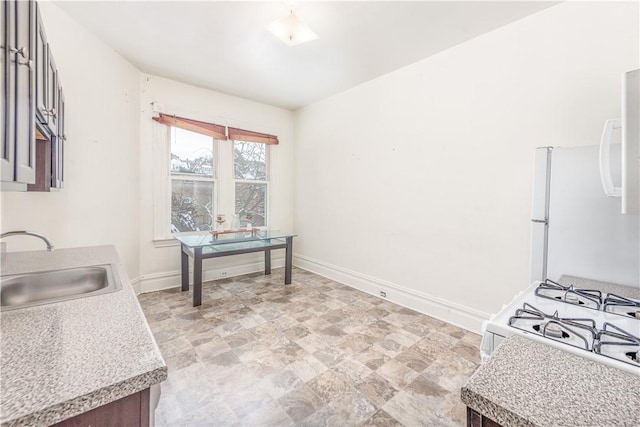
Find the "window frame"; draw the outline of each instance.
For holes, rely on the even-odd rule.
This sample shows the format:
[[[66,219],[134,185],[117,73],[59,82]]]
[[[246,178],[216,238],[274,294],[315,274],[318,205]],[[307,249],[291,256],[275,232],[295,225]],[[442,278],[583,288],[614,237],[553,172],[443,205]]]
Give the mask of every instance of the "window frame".
[[[203,136],[211,139],[211,152],[213,155],[213,161],[211,165],[213,169],[211,176],[183,173],[185,172],[174,172],[171,168],[171,154],[173,154],[171,147],[173,140],[173,129],[179,129],[184,132],[199,133],[192,131],[183,129],[173,126],[167,126],[169,130],[168,144],[169,160],[168,168],[169,174],[169,186],[167,190],[169,213],[169,233],[173,236],[182,236],[192,234],[201,233],[205,230],[183,231],[173,231],[171,220],[171,212],[173,208],[171,201],[173,193],[173,181],[188,181],[211,182],[213,185],[213,190],[211,196],[211,201],[213,204],[213,217],[211,221],[211,230],[215,230],[215,218],[218,212],[218,202],[217,198],[218,192],[218,170],[219,166],[218,145],[218,140],[211,136],[202,134]]]
[[[172,149],[171,145],[173,136],[172,131],[179,128],[172,126],[168,126],[167,149],[169,161],[167,167],[169,177],[168,187],[166,192],[168,213],[168,226],[170,236],[190,235],[201,233],[205,230],[177,232],[172,231],[172,223],[171,221],[173,180],[188,181],[213,182],[213,188],[212,200],[213,206],[213,218],[218,214],[218,206],[219,182],[218,178],[219,170],[218,140],[213,137],[206,135],[202,135],[211,139],[212,145],[213,162],[212,163],[213,172],[211,178],[205,175],[201,175],[176,172],[171,171],[171,159]],[[212,219],[211,230],[215,230],[215,220],[216,219]],[[198,132],[188,131],[187,132],[197,133]]]
[[[171,197],[172,187],[171,158],[171,126],[155,121],[151,131],[152,138],[154,144],[150,151],[145,154],[151,157],[153,164],[152,170],[149,171],[153,180],[153,187],[150,195],[146,189],[141,189],[143,198],[149,197],[153,217],[152,221],[153,235],[152,242],[155,248],[178,246],[179,242],[173,238],[177,235],[202,235],[205,231],[171,233]],[[215,211],[213,215],[226,214],[225,228],[229,228],[233,219],[229,214],[236,215],[235,200],[236,196],[235,185],[236,181],[266,184],[265,205],[266,222],[264,226],[256,227],[262,229],[270,227],[272,221],[271,202],[271,161],[272,154],[268,144],[266,144],[266,181],[258,180],[236,180],[234,170],[234,141],[229,139],[223,140],[212,137],[214,146],[214,162],[215,174],[213,202]],[[196,180],[203,177],[187,175],[187,180]],[[180,110],[184,115],[191,116],[193,112],[186,113]]]
[[[271,177],[270,164],[270,148],[269,144],[247,141],[235,140],[229,139],[231,151],[232,168],[231,168],[233,187],[232,194],[233,192],[233,199],[234,215],[240,215],[236,210],[236,202],[237,198],[236,189],[236,183],[261,184],[266,184],[265,199],[265,224],[257,227],[254,224],[252,228],[265,229],[269,227],[270,219],[269,203],[270,197],[270,181]],[[251,143],[254,144],[263,144],[265,147],[265,180],[261,180],[239,179],[235,178],[235,142]],[[242,224],[242,218],[239,217],[240,224]]]

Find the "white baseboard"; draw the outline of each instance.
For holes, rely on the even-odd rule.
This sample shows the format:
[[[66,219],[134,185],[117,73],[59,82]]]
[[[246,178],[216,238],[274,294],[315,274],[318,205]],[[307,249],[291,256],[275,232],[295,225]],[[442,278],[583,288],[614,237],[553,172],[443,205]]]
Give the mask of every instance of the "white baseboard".
[[[135,278],[130,280],[130,283],[136,295],[138,295],[141,293],[142,293],[140,289],[141,287],[140,280],[141,282],[141,276]]]
[[[473,332],[481,333],[482,322],[490,317],[490,314],[479,310],[443,299],[390,282],[330,264],[310,257],[299,255],[294,255],[294,265],[298,267],[320,275],[375,296],[380,297],[380,292],[385,291],[387,300]]]
[[[476,333],[480,333],[482,322],[490,317],[488,313],[418,291],[390,282],[350,270],[303,255],[294,255],[293,264],[298,267],[328,278],[380,298],[380,291],[386,292],[386,300],[417,311]],[[173,288],[180,287],[181,283],[181,274],[180,270],[176,270],[139,276],[131,280],[131,284],[136,294],[146,293]],[[222,278],[239,276],[264,270],[264,263],[263,261],[203,270],[203,282]],[[272,259],[272,268],[284,267],[284,258]],[[190,270],[190,285],[194,273]],[[227,275],[222,276],[223,270]]]
[[[146,293],[173,288],[181,286],[181,270],[170,271],[143,275],[132,280],[131,282],[136,294]],[[248,263],[232,266],[225,266],[221,268],[211,268],[203,271],[203,282],[224,278],[233,277],[256,272],[264,271],[264,262],[258,262]],[[284,258],[274,258],[272,261],[272,269],[277,268],[284,267]],[[193,271],[190,270],[189,274],[190,284],[192,284],[193,276]]]

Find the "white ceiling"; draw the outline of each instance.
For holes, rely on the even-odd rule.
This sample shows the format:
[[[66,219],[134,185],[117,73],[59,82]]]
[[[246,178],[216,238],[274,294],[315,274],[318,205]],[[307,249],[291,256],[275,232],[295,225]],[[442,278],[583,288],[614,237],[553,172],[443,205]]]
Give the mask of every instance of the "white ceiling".
[[[415,62],[467,40],[558,3],[535,1],[458,2],[454,1],[361,1],[349,2],[327,1],[299,1],[295,3],[295,13],[317,33],[320,39],[289,48],[264,28],[272,20],[286,16],[290,2],[200,1],[56,1],[57,5],[95,34],[138,68],[144,72],[293,110]]]

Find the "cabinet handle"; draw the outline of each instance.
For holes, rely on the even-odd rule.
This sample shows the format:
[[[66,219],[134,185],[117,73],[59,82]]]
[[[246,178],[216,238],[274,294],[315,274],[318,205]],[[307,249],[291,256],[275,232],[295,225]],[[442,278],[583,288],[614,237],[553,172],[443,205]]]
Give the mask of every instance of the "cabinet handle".
[[[19,66],[20,65],[27,66],[28,69],[33,69],[33,60],[28,60],[26,61],[19,61],[17,62]]]
[[[11,53],[17,54],[20,55],[24,58],[28,57],[27,56],[27,51],[25,47],[23,46],[18,49],[12,47],[9,49]]]

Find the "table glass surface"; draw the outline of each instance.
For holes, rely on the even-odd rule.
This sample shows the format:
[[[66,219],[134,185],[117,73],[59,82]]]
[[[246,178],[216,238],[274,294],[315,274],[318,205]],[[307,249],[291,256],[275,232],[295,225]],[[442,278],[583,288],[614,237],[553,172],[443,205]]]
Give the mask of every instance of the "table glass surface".
[[[174,236],[174,238],[189,248],[208,247],[219,245],[239,244],[243,242],[259,242],[274,239],[283,239],[289,237],[294,237],[298,235],[276,230],[260,230],[256,232],[240,232],[236,233],[220,234],[214,237],[210,232],[203,234]]]

